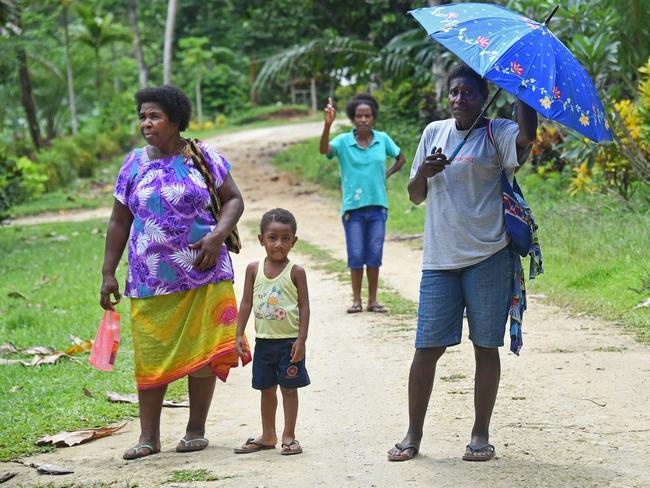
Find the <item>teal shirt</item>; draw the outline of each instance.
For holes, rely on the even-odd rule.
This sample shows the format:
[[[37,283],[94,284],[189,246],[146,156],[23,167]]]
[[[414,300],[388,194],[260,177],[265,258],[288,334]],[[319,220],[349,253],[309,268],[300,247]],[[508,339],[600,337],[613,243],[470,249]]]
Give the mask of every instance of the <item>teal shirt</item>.
[[[342,194],[342,213],[367,206],[380,206],[388,208],[388,204],[385,183],[386,160],[389,156],[395,158],[400,154],[400,149],[392,139],[384,132],[372,130],[373,139],[369,147],[363,148],[358,145],[354,136],[355,128],[348,133],[337,136],[330,142],[331,152],[326,156],[330,159],[338,156],[340,167]]]

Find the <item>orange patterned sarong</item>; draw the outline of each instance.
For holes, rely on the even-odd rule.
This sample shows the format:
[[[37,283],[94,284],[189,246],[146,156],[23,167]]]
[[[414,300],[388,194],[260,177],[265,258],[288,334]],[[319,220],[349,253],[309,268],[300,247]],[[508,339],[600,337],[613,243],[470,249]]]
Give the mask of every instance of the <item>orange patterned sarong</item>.
[[[235,346],[237,315],[237,307],[232,281],[222,281],[186,291],[146,298],[131,299],[131,328],[134,346],[136,380],[138,389],[155,389],[209,366],[213,374],[225,382],[230,369],[238,366],[239,360]],[[247,355],[242,360],[242,366],[251,361],[250,350],[247,344]]]

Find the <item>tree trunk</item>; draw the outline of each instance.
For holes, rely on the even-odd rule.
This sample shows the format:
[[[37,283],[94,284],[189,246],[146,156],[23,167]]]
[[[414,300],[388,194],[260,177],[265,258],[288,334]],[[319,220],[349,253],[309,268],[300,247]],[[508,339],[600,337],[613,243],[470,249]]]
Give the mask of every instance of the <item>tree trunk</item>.
[[[71,122],[71,127],[73,135],[78,134],[78,121],[76,109],[76,104],[74,88],[74,81],[72,63],[70,54],[70,50],[68,26],[68,5],[66,4],[63,8],[63,18],[64,38],[65,54],[67,78],[68,100]]]
[[[295,84],[292,82],[290,82],[290,90],[291,104],[294,105],[296,104],[296,95]]]
[[[163,65],[163,84],[171,84],[171,70],[172,52],[174,33],[174,29],[177,6],[177,0],[168,0],[168,6],[164,42]]]
[[[96,45],[94,49],[95,53],[95,62],[96,66],[95,81],[96,96],[99,96],[101,91],[101,63],[99,47]]]
[[[203,124],[203,111],[202,107],[201,88],[201,77],[197,76],[195,84],[195,93],[196,99],[197,115],[199,124]]]
[[[316,81],[315,78],[311,78],[310,82],[311,102],[311,111],[316,112],[318,108],[317,104]]]
[[[138,65],[139,73],[139,84],[140,88],[145,88],[148,83],[148,73],[144,58],[141,39],[137,21],[136,0],[128,0],[127,5],[129,18],[134,37],[135,57]]]
[[[56,133],[55,121],[54,117],[54,113],[50,111],[46,111],[46,145],[49,145],[51,141],[55,139],[57,134]]]
[[[114,90],[115,94],[119,94],[121,91],[121,85],[118,73],[118,68],[117,53],[115,47],[115,43],[111,41],[112,69],[113,67],[113,80]]]
[[[25,111],[30,131],[34,146],[37,150],[43,147],[39,125],[38,124],[36,108],[33,100],[31,78],[28,70],[27,57],[23,48],[19,48],[17,54],[19,65],[19,73],[21,93],[21,102]]]

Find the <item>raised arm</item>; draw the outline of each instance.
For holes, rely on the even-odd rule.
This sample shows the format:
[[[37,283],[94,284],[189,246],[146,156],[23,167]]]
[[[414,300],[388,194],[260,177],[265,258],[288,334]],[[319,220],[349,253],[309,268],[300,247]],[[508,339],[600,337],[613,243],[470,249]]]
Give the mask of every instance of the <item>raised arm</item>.
[[[519,126],[519,133],[517,137],[516,142],[518,156],[522,156],[535,140],[538,121],[537,112],[522,101],[517,100],[517,122]]]
[[[319,150],[321,154],[327,154],[331,153],[331,148],[329,142],[329,138],[331,126],[336,118],[336,111],[333,105],[332,99],[330,96],[328,99],[328,103],[324,110],[324,123],[323,130],[321,136]]]
[[[102,282],[100,294],[100,305],[106,310],[114,310],[114,305],[120,302],[121,296],[119,289],[119,285],[115,277],[115,273],[128,239],[133,218],[132,214],[128,208],[116,199],[113,208],[108,227],[106,238],[104,260],[102,268]],[[115,302],[111,300],[111,294],[115,298]]]

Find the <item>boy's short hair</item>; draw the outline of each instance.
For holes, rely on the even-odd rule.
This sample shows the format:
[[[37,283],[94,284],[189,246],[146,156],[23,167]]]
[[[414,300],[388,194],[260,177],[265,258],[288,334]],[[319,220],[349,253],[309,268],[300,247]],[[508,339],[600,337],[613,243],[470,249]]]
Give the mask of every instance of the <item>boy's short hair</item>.
[[[292,230],[293,234],[296,234],[297,228],[297,223],[295,218],[293,214],[287,210],[282,208],[275,208],[264,213],[260,222],[260,233],[263,234],[268,227],[270,223],[275,222],[286,224],[290,225]]]
[[[366,93],[362,93],[354,96],[348,103],[346,107],[346,113],[348,117],[353,122],[357,111],[356,110],[359,105],[366,105],[370,107],[372,114],[374,119],[377,119],[379,114],[379,105],[376,99],[371,95]]]
[[[458,63],[449,73],[447,79],[447,90],[448,92],[452,80],[459,78],[467,78],[474,79],[477,83],[481,95],[485,98],[487,98],[489,91],[487,80],[480,75],[470,67],[463,63]]]

